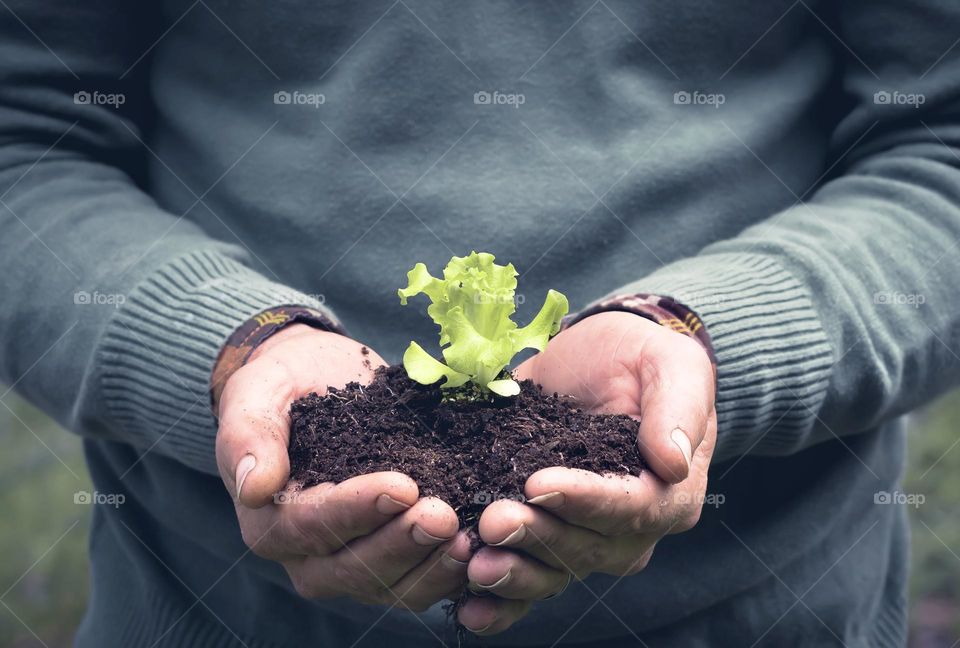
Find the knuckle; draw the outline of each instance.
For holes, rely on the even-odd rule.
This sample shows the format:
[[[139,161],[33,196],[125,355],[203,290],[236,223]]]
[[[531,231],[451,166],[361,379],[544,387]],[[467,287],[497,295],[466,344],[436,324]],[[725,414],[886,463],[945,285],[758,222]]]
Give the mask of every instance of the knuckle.
[[[398,604],[398,597],[387,587],[379,583],[373,586],[373,591],[368,594],[368,597],[374,605],[389,605]],[[403,601],[399,602],[403,606]]]
[[[595,526],[591,525],[592,528],[605,535],[618,535],[629,530],[630,526],[629,516],[625,515],[622,502],[618,502],[612,497],[605,497],[598,502],[592,517],[595,522]]]
[[[548,590],[541,593],[537,598],[537,600],[547,600],[558,597],[567,589],[569,581],[568,580],[569,573],[564,573],[562,579],[557,582],[554,582]]]
[[[605,536],[618,536],[633,533],[634,529],[634,516],[624,511],[619,511],[605,515],[602,522],[598,523],[594,529]]]
[[[568,571],[575,576],[577,580],[582,580],[597,570],[598,566],[596,563],[592,564],[587,564],[586,560],[575,560],[574,563],[566,566],[566,571]]]
[[[649,528],[649,519],[646,515],[639,514],[632,517],[629,522],[629,528],[625,530],[627,533],[634,534],[642,533],[644,530]]]
[[[241,525],[241,538],[247,548],[256,555],[265,558],[267,553],[265,544],[263,541],[263,535],[256,532],[256,530],[246,525]]]
[[[587,560],[584,556],[578,554],[567,559],[562,567],[579,578],[588,574],[590,570]]]
[[[383,564],[396,565],[410,565],[412,559],[417,555],[414,550],[404,546],[387,543],[380,548],[380,552],[377,559]]]
[[[673,527],[673,532],[685,532],[694,528],[700,520],[702,509],[700,506],[690,511],[684,513]]]
[[[651,549],[642,554],[639,558],[633,560],[622,568],[617,575],[624,576],[632,576],[637,574],[644,570],[648,566],[653,554],[653,549]]]
[[[601,568],[607,560],[607,552],[600,542],[590,542],[572,555],[566,566],[568,570],[574,574],[578,579],[582,579]]]
[[[299,579],[294,582],[295,590],[300,597],[306,599],[316,599],[314,589],[303,579]]]
[[[636,534],[648,532],[659,524],[662,518],[662,504],[658,501],[651,500],[644,503],[640,509],[629,519],[629,527],[626,531],[632,534]]]
[[[316,584],[312,579],[308,578],[306,572],[300,569],[288,569],[289,576],[296,592],[301,598],[308,599],[317,599],[324,598],[324,593]]]
[[[590,576],[593,571],[592,569],[584,567],[579,568],[574,568],[570,570],[576,580],[581,581],[585,579]]]
[[[334,581],[340,585],[344,590],[358,596],[371,597],[381,594],[384,586],[364,567],[358,567],[351,565],[342,564],[335,567],[332,574]]]
[[[298,514],[299,509],[294,508],[286,520],[286,529],[288,536],[295,539],[295,545],[304,549],[310,555],[321,556],[330,554],[336,547],[332,546],[325,533],[311,522],[311,516]],[[312,517],[318,519],[316,513]]]

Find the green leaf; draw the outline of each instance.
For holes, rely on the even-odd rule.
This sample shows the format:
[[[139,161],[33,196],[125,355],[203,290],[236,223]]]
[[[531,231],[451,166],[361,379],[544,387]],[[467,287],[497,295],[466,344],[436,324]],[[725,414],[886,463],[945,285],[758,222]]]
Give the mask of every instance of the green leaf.
[[[447,380],[440,386],[449,388],[461,386],[470,380],[470,375],[459,373],[435,359],[424,350],[415,342],[411,342],[403,356],[403,363],[409,377],[416,382],[423,384],[433,384],[445,376]]]
[[[408,287],[404,289],[399,289],[398,294],[401,301],[401,305],[406,305],[408,298],[419,294],[422,292],[427,294],[432,301],[438,301],[442,299],[445,286],[445,282],[431,276],[424,263],[417,263],[408,273]]]
[[[501,379],[487,383],[487,388],[501,396],[508,397],[517,396],[520,392],[520,385],[515,381],[511,379]]]
[[[413,343],[404,356],[404,365],[412,379],[428,385],[447,375],[443,388],[459,387],[468,380],[484,391],[516,395],[518,387],[509,385],[513,380],[499,380],[515,354],[526,347],[542,350],[550,336],[557,332],[568,307],[567,298],[555,291],[549,291],[545,302],[539,313],[529,325],[521,329],[510,319],[515,311],[515,294],[518,273],[512,264],[497,265],[492,254],[473,252],[465,257],[453,257],[444,269],[442,279],[432,277],[423,263],[418,263],[408,274],[408,286],[397,291],[402,304],[406,304],[408,298],[423,293],[432,300],[427,312],[440,329],[440,340],[445,366]],[[450,372],[445,373],[431,362]]]
[[[510,335],[513,345],[513,354],[527,348],[533,348],[539,351],[543,350],[549,339],[559,331],[562,319],[569,309],[568,300],[563,294],[550,289],[537,316],[525,327],[512,331]]]

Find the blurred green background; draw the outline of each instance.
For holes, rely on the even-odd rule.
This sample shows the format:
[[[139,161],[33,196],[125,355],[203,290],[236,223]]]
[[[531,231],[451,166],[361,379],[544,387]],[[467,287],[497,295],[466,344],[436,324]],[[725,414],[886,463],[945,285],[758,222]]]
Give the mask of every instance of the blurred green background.
[[[91,506],[74,503],[74,492],[92,490],[85,468],[80,442],[13,393],[0,397],[0,514],[0,556],[0,646],[61,648],[69,645],[83,611],[88,589],[86,548]],[[943,398],[911,417],[910,461],[902,492],[924,495],[923,505],[908,508],[912,519],[913,545],[911,596],[911,646],[918,648],[947,648],[960,645],[960,447],[960,391]]]

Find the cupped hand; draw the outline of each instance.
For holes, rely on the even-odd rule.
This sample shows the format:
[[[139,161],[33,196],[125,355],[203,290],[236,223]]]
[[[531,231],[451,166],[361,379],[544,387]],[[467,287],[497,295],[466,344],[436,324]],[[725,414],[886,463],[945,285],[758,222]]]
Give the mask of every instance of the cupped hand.
[[[385,363],[377,354],[345,336],[295,323],[267,339],[252,355],[248,362],[228,379],[220,398],[216,455],[221,478],[233,499],[243,539],[255,554],[282,563],[299,595],[319,599],[347,596],[357,601],[423,610],[441,599],[458,596],[465,583],[471,542],[459,529],[456,514],[448,505],[435,498],[419,499],[418,486],[408,476],[391,471],[364,475],[337,484],[327,483],[304,489],[289,481],[289,411],[292,401],[311,392],[325,393],[328,387],[341,387],[350,381],[370,382],[375,369]]]
[[[637,476],[602,476],[591,472],[555,467],[538,471],[525,482],[526,503],[503,501],[489,505],[479,521],[479,534],[486,545],[470,559],[468,573],[471,596],[458,612],[458,621],[479,635],[500,633],[529,612],[532,602],[560,594],[572,579],[582,579],[594,572],[626,577],[642,570],[651,558],[656,543],[666,535],[691,529],[699,519],[707,483],[707,473],[716,441],[715,378],[707,352],[692,339],[631,313],[611,312],[590,316],[552,339],[544,351],[521,365],[514,374],[519,379],[529,378],[549,391],[575,396],[585,408],[598,413],[623,413],[639,418],[638,445],[649,468]]]

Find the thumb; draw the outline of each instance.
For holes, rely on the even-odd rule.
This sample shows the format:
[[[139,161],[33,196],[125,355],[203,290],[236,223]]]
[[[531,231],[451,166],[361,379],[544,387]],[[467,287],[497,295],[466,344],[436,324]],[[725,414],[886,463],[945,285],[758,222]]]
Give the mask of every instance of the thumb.
[[[271,502],[275,493],[283,489],[289,479],[290,468],[288,454],[289,432],[289,407],[294,393],[293,382],[284,366],[274,362],[254,361],[241,368],[230,377],[220,400],[220,423],[216,441],[216,457],[220,475],[233,498],[248,508],[259,508]]]
[[[683,481],[689,474],[693,455],[705,436],[709,415],[713,408],[714,394],[713,370],[708,357],[698,343],[675,332],[665,331],[670,337],[667,344],[650,345],[655,351],[646,351],[640,362],[639,370],[641,381],[641,421],[638,437],[640,451],[650,468],[663,480],[671,484]]]

